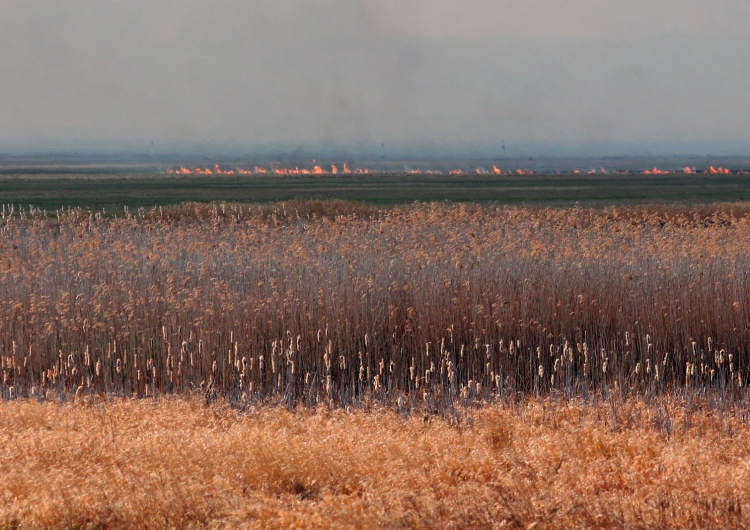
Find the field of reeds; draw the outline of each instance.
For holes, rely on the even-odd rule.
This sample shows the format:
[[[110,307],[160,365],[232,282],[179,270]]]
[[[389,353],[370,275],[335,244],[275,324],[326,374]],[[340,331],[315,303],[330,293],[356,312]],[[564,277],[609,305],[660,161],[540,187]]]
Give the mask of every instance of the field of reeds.
[[[749,526],[748,387],[750,375],[750,204],[550,208],[467,204],[415,204],[384,209],[342,201],[293,201],[268,205],[202,204],[106,211],[67,209],[52,213],[4,206],[0,215],[0,528],[371,528],[394,527],[449,528],[721,528]]]
[[[321,201],[256,206],[221,204],[100,212],[75,209],[48,214],[4,207],[0,224],[0,393],[4,399],[68,400],[90,396],[146,397],[195,392],[210,400],[220,397],[239,407],[259,404],[368,409],[374,405],[443,414],[461,406],[547,395],[600,399],[616,396],[709,395],[723,402],[744,401],[750,366],[750,204],[560,208],[419,204],[381,210],[355,203]]]

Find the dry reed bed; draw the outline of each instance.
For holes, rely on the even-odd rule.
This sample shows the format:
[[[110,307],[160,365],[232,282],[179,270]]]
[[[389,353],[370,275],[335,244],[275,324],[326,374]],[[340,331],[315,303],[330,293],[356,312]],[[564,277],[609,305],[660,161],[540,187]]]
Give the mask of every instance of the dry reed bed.
[[[717,392],[727,401],[741,396],[748,380],[750,344],[750,205],[734,205],[607,208],[546,208],[427,204],[378,211],[352,203],[298,203],[268,206],[194,205],[108,214],[75,210],[49,215],[4,209],[0,229],[0,392],[3,398],[31,397],[52,399],[97,394],[141,396],[202,390],[208,397],[222,395],[235,404],[269,401],[290,404],[368,407],[377,402],[442,411],[459,405],[517,395],[561,394],[575,396],[622,394],[658,395],[668,391]]]
[[[242,412],[219,401],[207,407],[201,400],[123,400],[81,405],[61,405],[24,400],[0,404],[0,527],[7,528],[339,528],[532,528],[733,528],[750,526],[750,434],[746,409],[718,409],[665,400],[649,406],[635,400],[584,405],[574,400],[537,400],[509,407],[489,406],[452,420],[406,416],[381,410],[373,413],[303,409],[299,412],[267,407]]]

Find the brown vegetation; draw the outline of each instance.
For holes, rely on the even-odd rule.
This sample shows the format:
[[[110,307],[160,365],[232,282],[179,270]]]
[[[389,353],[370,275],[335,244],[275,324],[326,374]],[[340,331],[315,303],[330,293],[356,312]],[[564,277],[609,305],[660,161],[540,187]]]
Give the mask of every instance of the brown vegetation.
[[[0,358],[2,398],[65,399],[83,395],[150,396],[198,390],[243,406],[259,401],[289,404],[368,407],[375,403],[440,412],[462,405],[526,395],[599,396],[709,391],[723,400],[741,399],[748,379],[750,343],[750,208],[746,205],[636,207],[602,209],[509,207],[427,204],[379,211],[353,203],[297,202],[270,206],[198,205],[109,213],[69,210],[50,217],[37,212],[4,211],[0,235]]]
[[[346,202],[291,202],[268,206],[196,205],[118,212],[60,211],[54,215],[3,208],[0,236],[0,528],[338,527],[541,528],[574,527],[696,528],[749,526],[750,478],[746,389],[750,365],[750,205],[606,208],[548,208],[429,204],[381,210]]]
[[[699,404],[664,400],[649,406],[634,399],[623,403],[614,399],[593,407],[574,400],[532,400],[520,406],[495,406],[463,411],[448,420],[377,410],[372,413],[262,407],[241,412],[220,402],[205,407],[204,401],[168,398],[159,400],[127,400],[61,405],[24,400],[0,403],[0,527],[5,528],[390,528],[734,528],[750,526],[750,430],[745,409],[702,408]]]

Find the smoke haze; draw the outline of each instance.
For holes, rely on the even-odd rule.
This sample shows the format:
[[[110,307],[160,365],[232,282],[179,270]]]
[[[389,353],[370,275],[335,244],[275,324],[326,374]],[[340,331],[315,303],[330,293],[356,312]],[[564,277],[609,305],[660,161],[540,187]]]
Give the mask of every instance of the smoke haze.
[[[750,149],[750,56],[747,52],[745,25],[750,18],[750,3],[730,0],[712,3],[696,0],[572,0],[566,3],[555,0],[322,0],[232,1],[134,0],[126,2],[28,0],[4,0],[0,6],[0,150],[62,148],[147,149],[153,140],[157,149],[257,149],[269,147],[374,151],[387,148],[496,153],[504,140],[510,154],[747,153]]]

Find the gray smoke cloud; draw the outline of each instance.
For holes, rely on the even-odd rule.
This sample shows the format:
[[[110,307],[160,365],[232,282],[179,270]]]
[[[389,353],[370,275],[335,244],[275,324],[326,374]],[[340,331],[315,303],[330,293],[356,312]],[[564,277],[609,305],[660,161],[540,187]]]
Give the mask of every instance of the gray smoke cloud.
[[[681,152],[747,153],[750,148],[750,63],[744,26],[750,18],[750,3],[743,1],[706,2],[701,0],[569,0],[278,0],[234,1],[134,0],[127,2],[103,2],[96,0],[3,0],[0,11],[0,147],[89,147],[140,149],[154,141],[157,146],[203,146],[250,150],[266,146],[367,150],[387,146],[492,152],[503,141],[519,152],[558,154]]]

